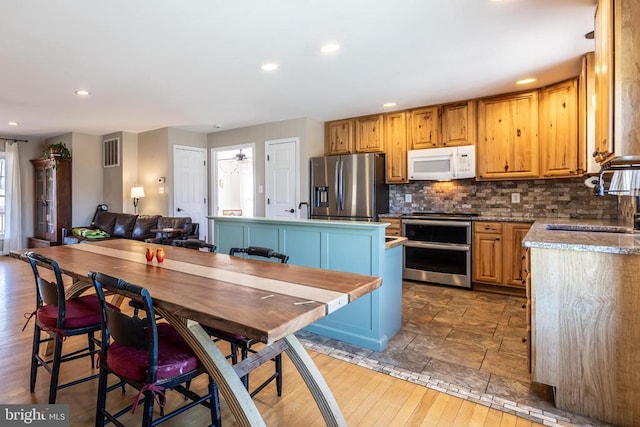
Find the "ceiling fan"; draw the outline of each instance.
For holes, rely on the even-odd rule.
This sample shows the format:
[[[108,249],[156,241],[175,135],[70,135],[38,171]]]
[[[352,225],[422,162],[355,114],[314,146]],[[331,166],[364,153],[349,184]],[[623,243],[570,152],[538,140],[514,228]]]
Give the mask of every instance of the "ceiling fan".
[[[243,162],[247,156],[246,154],[242,153],[242,149],[240,149],[238,154],[235,155],[236,160],[239,162]]]

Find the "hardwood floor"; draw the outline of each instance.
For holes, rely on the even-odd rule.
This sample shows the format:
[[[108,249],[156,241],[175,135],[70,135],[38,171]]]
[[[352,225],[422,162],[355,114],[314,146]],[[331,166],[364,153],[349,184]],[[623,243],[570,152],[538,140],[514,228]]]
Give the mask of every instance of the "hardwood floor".
[[[309,351],[333,392],[350,426],[531,426],[540,424],[419,385],[318,353]],[[35,293],[32,273],[28,264],[8,257],[0,257],[0,296],[2,307],[0,311],[0,330],[4,339],[0,342],[0,403],[9,404],[46,403],[49,375],[41,368],[34,394],[29,393],[29,357],[33,327],[32,322],[21,332],[25,322],[24,313],[30,313],[34,306]],[[286,355],[283,359],[284,378],[283,397],[277,398],[274,385],[259,393],[254,399],[268,426],[323,426],[323,421],[310,393]],[[58,403],[69,404],[70,410],[71,426],[91,426],[94,422],[95,401],[97,381],[92,381],[58,391]],[[162,424],[168,426],[209,425],[209,412],[204,408],[196,408]],[[90,370],[89,361],[83,359],[63,364],[60,379],[65,380],[83,375]],[[129,403],[136,393],[128,387],[126,393],[112,392],[107,401],[115,407]],[[238,425],[222,400],[222,419],[225,426]],[[258,382],[269,374],[273,366],[269,364],[252,374],[252,381]],[[73,337],[65,341],[64,348],[66,352],[83,343]],[[126,424],[137,425],[140,411],[133,415],[129,414],[122,418]],[[176,393],[168,393],[168,406],[180,404],[181,399]],[[203,390],[206,386],[203,380],[192,385],[195,390]]]

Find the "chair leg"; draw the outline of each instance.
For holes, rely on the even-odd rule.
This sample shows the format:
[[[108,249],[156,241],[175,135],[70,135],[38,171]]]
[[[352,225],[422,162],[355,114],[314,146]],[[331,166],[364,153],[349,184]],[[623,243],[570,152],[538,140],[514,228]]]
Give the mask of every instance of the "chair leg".
[[[219,398],[218,387],[216,383],[209,376],[209,388],[210,400],[209,398],[212,425],[214,425],[217,427],[221,427],[220,402]]]
[[[88,340],[88,346],[90,354],[91,364],[91,370],[95,369],[95,363],[94,359],[95,351],[95,341],[94,343],[95,333],[93,332],[87,334]]]
[[[108,384],[108,374],[106,370],[101,368],[100,373],[98,385],[98,395],[96,407],[95,427],[103,427],[105,424],[105,417],[103,412],[106,406],[106,399]]]
[[[60,369],[60,362],[62,351],[62,339],[56,332],[55,339],[55,343],[54,354],[52,364],[52,369],[50,386],[49,393],[49,404],[55,404],[58,386],[58,381]]]
[[[142,424],[143,427],[151,427],[153,418],[154,400],[154,393],[150,390],[146,390],[144,393],[145,399],[144,406],[144,410]]]
[[[245,360],[248,356],[248,345],[245,345],[241,346],[241,360]],[[249,389],[249,374],[247,374],[241,379],[248,392]]]
[[[275,357],[275,362],[276,380],[277,396],[280,397],[282,396],[282,356],[283,355],[279,354]]]
[[[36,356],[39,354],[40,345],[41,337],[41,330],[36,324],[34,328],[34,333],[32,347],[31,369],[30,374],[30,391],[32,394],[35,390],[35,387],[37,375],[37,371],[39,364],[39,362]]]

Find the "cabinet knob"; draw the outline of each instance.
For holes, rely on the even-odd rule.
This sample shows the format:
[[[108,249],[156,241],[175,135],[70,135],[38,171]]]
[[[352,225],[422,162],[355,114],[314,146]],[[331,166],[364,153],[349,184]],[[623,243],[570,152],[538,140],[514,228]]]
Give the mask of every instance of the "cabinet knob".
[[[516,132],[518,138],[519,137],[521,136],[521,130],[519,129],[518,128]]]
[[[527,338],[522,338],[522,342],[525,343],[528,341]]]
[[[526,308],[526,304],[522,304],[521,308],[524,309]]]

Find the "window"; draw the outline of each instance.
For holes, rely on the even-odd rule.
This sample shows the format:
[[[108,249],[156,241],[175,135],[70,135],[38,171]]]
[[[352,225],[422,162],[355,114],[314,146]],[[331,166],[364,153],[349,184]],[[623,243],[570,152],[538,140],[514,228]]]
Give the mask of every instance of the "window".
[[[5,211],[6,191],[5,187],[6,177],[6,161],[5,163],[4,153],[0,153],[0,238],[4,237],[5,227]]]

